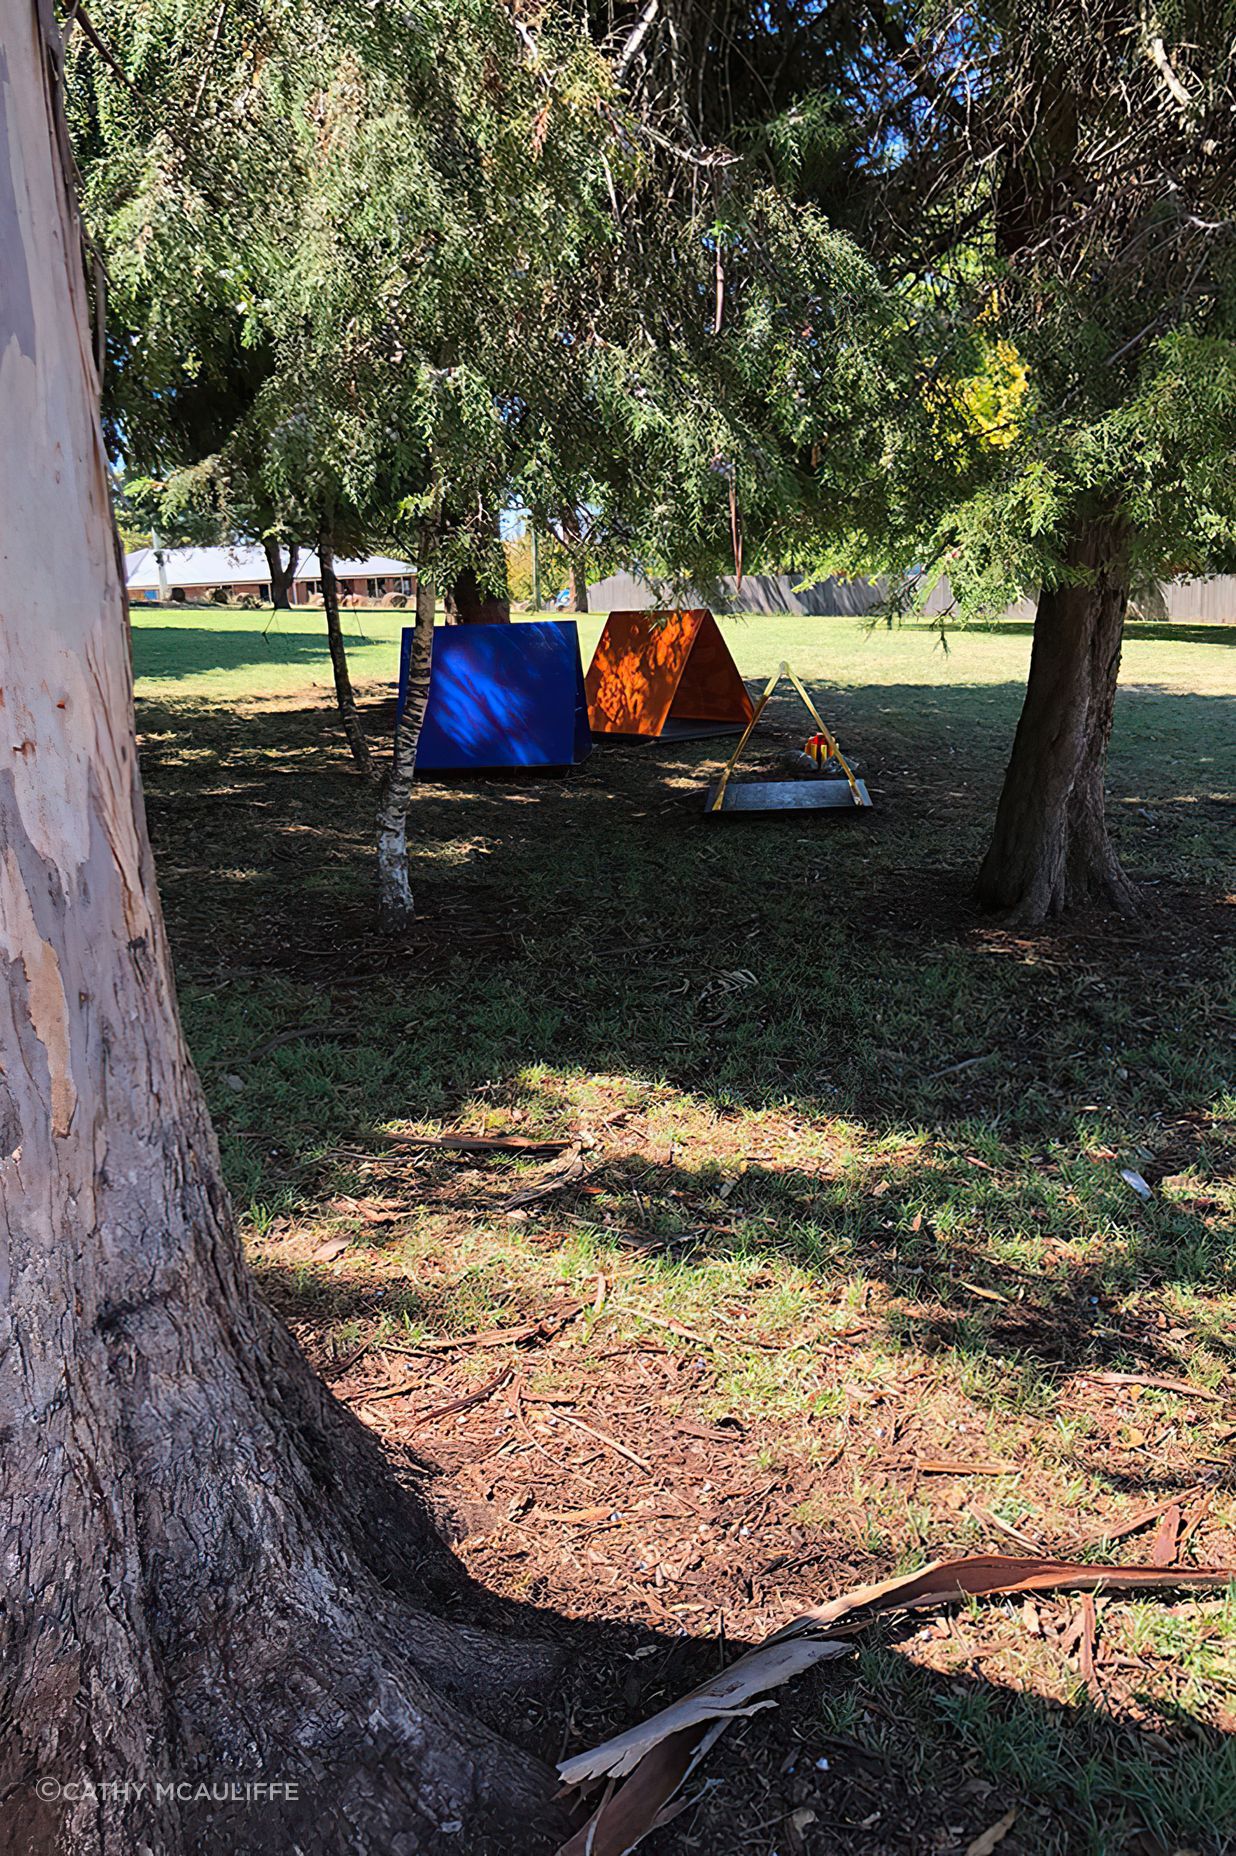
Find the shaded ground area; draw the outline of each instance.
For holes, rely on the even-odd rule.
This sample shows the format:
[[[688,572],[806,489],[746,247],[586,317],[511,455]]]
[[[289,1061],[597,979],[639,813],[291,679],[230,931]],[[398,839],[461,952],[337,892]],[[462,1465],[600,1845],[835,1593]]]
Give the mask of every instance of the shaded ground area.
[[[648,1711],[790,1614],[855,1582],[968,1548],[1148,1558],[1163,1519],[1182,1564],[1236,1563],[1234,1308],[1232,841],[1236,705],[1222,647],[1144,629],[1119,707],[1111,789],[1120,849],[1147,896],[1145,919],[1012,938],[973,913],[967,896],[1021,694],[1004,655],[987,656],[982,681],[925,685],[921,644],[886,639],[878,683],[865,681],[866,645],[851,627],[827,655],[851,677],[825,693],[826,711],[875,792],[872,816],[706,821],[698,808],[720,744],[603,745],[571,779],[426,787],[415,801],[417,928],[395,945],[370,926],[369,793],[345,765],[329,712],[309,698],[257,703],[222,682],[210,704],[140,703],[145,777],[188,1029],[221,1132],[226,1168],[263,1282],[326,1375],[402,1461],[420,1466],[475,1580],[579,1645],[574,1683],[530,1714],[528,1729],[552,1758]],[[1236,1848],[1236,1609],[1101,1601],[1093,1671],[1067,1601],[999,1607],[884,1641],[727,1735],[691,1808],[660,1836],[663,1851],[959,1851],[1013,1809],[1001,1852],[1154,1852]],[[444,1130],[560,1142],[557,1150],[511,1154],[416,1145]],[[787,698],[752,764],[773,767],[809,730]],[[749,627],[749,675],[786,649],[767,622]],[[195,637],[194,666],[225,663]]]

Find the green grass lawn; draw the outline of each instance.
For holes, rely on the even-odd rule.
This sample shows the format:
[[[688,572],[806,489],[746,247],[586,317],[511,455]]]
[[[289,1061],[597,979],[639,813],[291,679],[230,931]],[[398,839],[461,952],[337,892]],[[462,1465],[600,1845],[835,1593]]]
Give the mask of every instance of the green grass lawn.
[[[331,712],[320,614],[138,613],[133,638],[148,800],[188,1031],[219,1128],[227,1174],[261,1278],[320,1368],[393,1450],[431,1463],[466,1566],[490,1592],[596,1631],[596,1656],[572,1702],[572,1746],[646,1711],[715,1664],[718,1637],[746,1642],[842,1586],[959,1550],[1032,1551],[1147,1558],[1161,1507],[1180,1502],[1183,1563],[1235,1564],[1233,810],[1236,799],[1236,631],[1139,626],[1127,645],[1109,780],[1115,837],[1146,901],[1144,918],[1013,936],[975,913],[969,898],[1023,689],[1030,638],[1014,626],[936,636],[821,619],[724,621],[741,670],[753,683],[789,657],[869,780],[872,815],[706,820],[699,806],[722,744],[602,744],[570,778],[426,784],[412,806],[417,926],[397,944],[371,927],[371,795],[347,764]],[[1219,1852],[1236,1841],[1236,1614],[1222,1596],[1210,1604],[1101,1600],[1094,1676],[1084,1679],[1067,1602],[1001,1607],[880,1643],[730,1734],[715,1787],[662,1838],[662,1850],[793,1848],[787,1818],[807,1850],[959,1850],[1010,1808],[1019,1814],[1000,1852]],[[393,677],[402,613],[348,613],[355,678],[377,697]],[[566,1156],[479,1156],[393,1142],[446,1129],[564,1139]],[[511,1346],[406,1351],[555,1313],[568,1318]],[[800,744],[812,725],[779,695],[756,760]]]

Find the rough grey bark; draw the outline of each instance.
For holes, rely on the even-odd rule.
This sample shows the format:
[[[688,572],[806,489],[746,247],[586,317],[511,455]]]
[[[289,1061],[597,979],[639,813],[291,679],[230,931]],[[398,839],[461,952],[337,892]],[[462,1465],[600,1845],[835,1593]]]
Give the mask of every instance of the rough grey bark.
[[[376,777],[370,747],[357,711],[350,675],[340,619],[338,584],[334,564],[333,530],[329,518],[323,518],[319,528],[318,549],[324,607],[338,713],[351,754],[358,767],[371,779]]]
[[[1030,926],[1078,905],[1098,901],[1127,913],[1135,907],[1134,893],[1111,844],[1106,825],[1105,776],[1129,587],[1126,537],[1118,524],[1106,519],[1078,523],[1065,554],[1071,582],[1040,593],[1027,691],[1000,799],[992,840],[978,878],[980,902]]]
[[[411,1852],[538,1849],[547,1774],[464,1711],[468,1697],[525,1681],[536,1657],[431,1614],[446,1588],[464,1594],[419,1505],[393,1483],[371,1438],[327,1393],[248,1281],[227,1202],[213,1132],[181,1034],[138,777],[125,605],[58,94],[59,41],[45,0],[0,0],[0,557],[5,561],[0,671],[6,750],[0,778],[0,1494],[0,1848],[9,1856],[283,1856],[411,1856]],[[194,1788],[257,1782],[293,1788],[274,1799],[194,1799]]]
[[[299,546],[294,542],[288,545],[286,566],[283,560],[283,551],[278,541],[267,538],[262,543],[268,566],[273,607],[277,609],[291,609],[291,592],[299,556]]]
[[[431,679],[434,628],[437,543],[437,522],[432,516],[423,527],[417,567],[416,617],[404,705],[397,726],[391,767],[383,784],[378,813],[377,866],[380,916],[384,927],[393,932],[414,918],[414,907],[407,862],[407,814],[413,788],[417,750],[427,706]]]

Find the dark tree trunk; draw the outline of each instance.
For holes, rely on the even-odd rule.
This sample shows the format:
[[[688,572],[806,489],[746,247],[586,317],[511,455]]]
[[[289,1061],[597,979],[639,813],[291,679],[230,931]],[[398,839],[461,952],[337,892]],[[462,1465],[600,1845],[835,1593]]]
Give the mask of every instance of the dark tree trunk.
[[[223,1188],[214,1136],[181,1035],[138,778],[121,559],[110,511],[76,217],[65,177],[57,34],[42,0],[1,0],[0,243],[8,269],[0,303],[0,553],[5,563],[0,681],[14,749],[0,770],[0,1256],[0,1548],[6,1573],[0,1617],[0,1845],[8,1856],[279,1856],[536,1849],[547,1774],[466,1713],[466,1697],[516,1685],[529,1674],[518,1648],[431,1615],[449,1563],[417,1505],[390,1480],[374,1443],[318,1382],[247,1278]],[[192,1789],[222,1782],[291,1786],[268,1801],[194,1802]]]
[[[1127,912],[1135,906],[1134,892],[1119,863],[1106,831],[1104,782],[1129,585],[1126,537],[1115,521],[1093,520],[1077,525],[1066,552],[1066,565],[1078,577],[1071,583],[1043,590],[1039,598],[1027,691],[998,808],[993,837],[979,876],[980,902],[1024,924],[1036,924],[1075,905],[1098,901]]]
[[[338,582],[335,574],[332,530],[329,521],[324,519],[320,526],[318,541],[319,564],[337,707],[343,729],[354,760],[359,768],[371,779],[376,778],[370,747],[359,718],[351,682],[340,618]]]
[[[397,726],[391,767],[383,785],[378,814],[378,882],[380,919],[387,931],[396,931],[414,918],[414,905],[407,864],[407,814],[414,782],[416,756],[430,691],[435,614],[436,563],[438,535],[436,516],[423,525],[417,565],[416,619],[404,706]]]
[[[500,538],[499,521],[495,510],[480,505],[469,513],[447,507],[437,526],[451,532],[456,526],[468,532],[481,557],[479,566],[474,562],[462,568],[446,584],[444,601],[448,622],[459,624],[510,623],[510,606],[505,557]]]
[[[273,608],[290,610],[291,602],[290,597],[300,550],[296,543],[289,544],[287,565],[283,562],[281,546],[276,540],[266,539],[262,543],[268,564]]]
[[[505,589],[499,592],[484,584],[473,567],[467,566],[454,577],[449,590],[448,603],[450,614],[455,624],[486,624],[510,622],[510,602]]]

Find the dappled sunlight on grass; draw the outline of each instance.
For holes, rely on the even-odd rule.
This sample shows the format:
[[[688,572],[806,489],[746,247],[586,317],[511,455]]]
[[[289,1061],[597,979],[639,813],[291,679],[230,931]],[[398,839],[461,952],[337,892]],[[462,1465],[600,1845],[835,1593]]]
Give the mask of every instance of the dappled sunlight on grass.
[[[1236,787],[1236,657],[1228,641],[1132,640],[1111,773],[1119,845],[1149,904],[1146,919],[1013,935],[974,913],[967,895],[1015,717],[1029,639],[1017,630],[963,633],[946,659],[926,632],[869,633],[843,622],[725,622],[747,676],[785,656],[828,689],[827,710],[880,796],[863,820],[716,825],[698,810],[719,743],[607,744],[567,780],[424,786],[412,805],[417,924],[397,943],[375,933],[370,902],[371,793],[346,765],[328,711],[287,697],[306,660],[286,661],[275,702],[240,700],[271,679],[236,627],[233,662],[196,637],[184,674],[237,707],[143,702],[144,769],[188,1032],[218,1126],[228,1178],[262,1282],[323,1372],[390,1446],[437,1465],[436,1489],[461,1514],[459,1554],[489,1588],[660,1629],[756,1636],[828,1589],[956,1549],[1102,1554],[1104,1534],[1175,1498],[1199,1517],[1185,1559],[1236,1562],[1236,1178],[1229,814],[1214,799]],[[920,1738],[908,1763],[979,1757],[1039,1800],[1030,1847],[1064,1855],[1107,1848],[1098,1829],[1127,1790],[1182,1847],[1216,1799],[1204,1762],[1231,1727],[1233,1614],[1196,1607],[1167,1615],[1102,1601],[1108,1716],[1078,1694],[1076,1657],[998,1612],[867,1655],[833,1726],[876,1752],[905,1707]],[[563,1143],[562,1152],[455,1151],[432,1143],[443,1132]],[[775,703],[761,754],[801,746],[798,713]],[[392,666],[398,613],[373,626],[367,666]],[[801,1735],[834,1704],[817,1688],[794,1703]],[[902,1848],[929,1848],[909,1805],[902,1797]],[[1144,1558],[1154,1520],[1116,1550]]]

